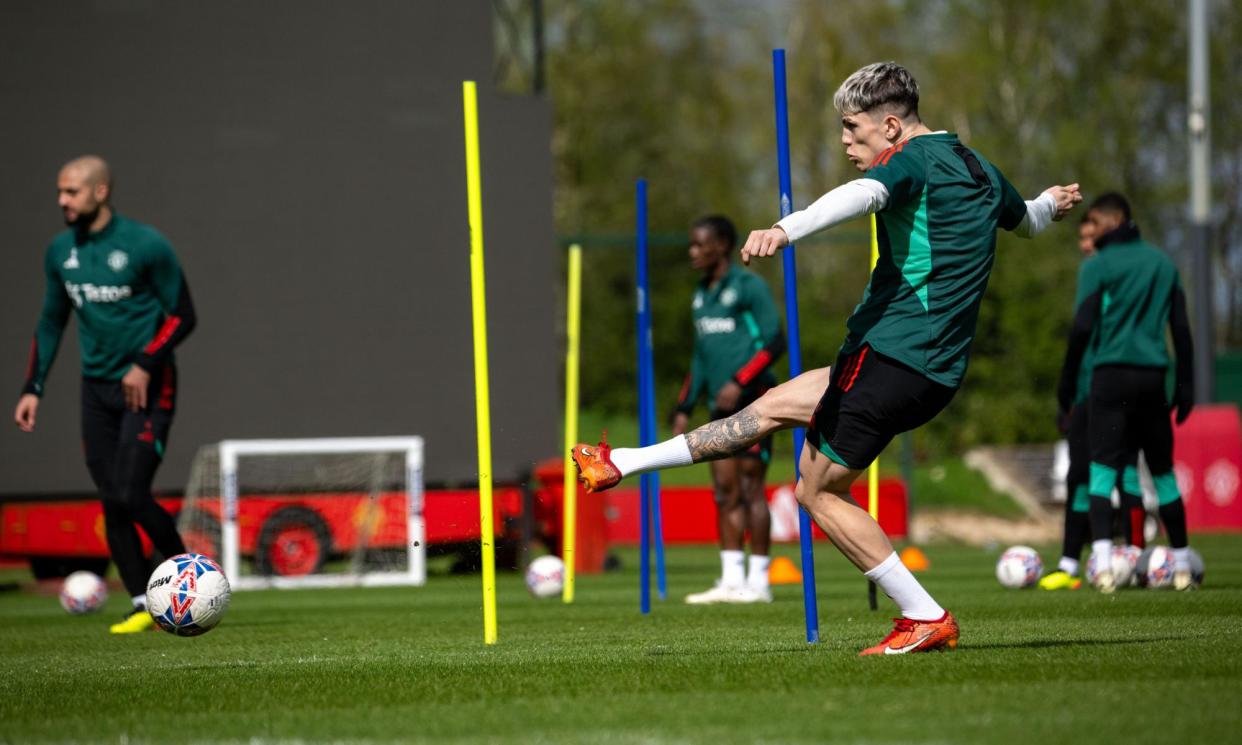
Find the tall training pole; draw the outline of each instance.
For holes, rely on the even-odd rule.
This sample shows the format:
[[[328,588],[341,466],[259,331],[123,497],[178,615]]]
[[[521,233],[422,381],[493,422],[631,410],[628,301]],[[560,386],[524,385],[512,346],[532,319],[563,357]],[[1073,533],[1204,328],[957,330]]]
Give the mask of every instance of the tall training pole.
[[[652,322],[650,304],[647,181],[641,178],[636,184],[636,258],[637,314],[636,329],[638,356],[640,447],[654,445],[656,437]],[[640,609],[643,614],[650,612],[650,554],[653,543],[656,557],[657,589],[660,599],[666,598],[666,586],[658,471],[640,475],[640,518],[642,522],[642,556],[640,562]]]
[[[1195,396],[1197,403],[1209,403],[1215,400],[1213,291],[1211,252],[1212,229],[1211,222],[1210,120],[1209,9],[1207,0],[1192,0],[1188,5],[1189,46],[1189,109],[1188,116],[1190,185],[1189,210],[1192,226],[1191,235],[1193,276],[1194,358]]]
[[[576,560],[576,523],[578,486],[575,476],[575,469],[570,452],[577,442],[579,395],[579,369],[582,247],[575,244],[569,247],[568,256],[566,315],[567,321],[566,344],[564,445],[563,512],[563,532],[562,557],[564,564],[563,602],[572,603],[574,599]]]
[[[868,513],[878,524],[879,518],[878,489],[879,477],[879,456],[868,467]],[[877,218],[873,213],[870,217],[870,270],[874,272],[879,256],[877,226]],[[874,611],[878,609],[877,590],[875,581],[868,579],[868,601],[870,610]]]
[[[468,220],[470,232],[470,256],[477,437],[484,624],[484,642],[493,645],[497,640],[497,626],[494,543],[495,539],[492,485],[492,470],[485,289],[477,95],[476,82],[463,81],[468,205]]]
[[[780,215],[784,217],[793,211],[792,206],[786,85],[785,50],[776,48],[771,56],[773,65],[779,182]],[[804,597],[804,608],[807,643],[818,643],[819,632],[811,520],[805,509],[799,509],[799,526]],[[802,366],[796,280],[796,265],[795,246],[791,244],[783,251],[783,281],[785,293],[786,327],[788,338],[788,355],[791,379],[802,373]],[[794,460],[796,477],[800,477],[798,466],[805,439],[804,428],[795,428],[794,433]]]

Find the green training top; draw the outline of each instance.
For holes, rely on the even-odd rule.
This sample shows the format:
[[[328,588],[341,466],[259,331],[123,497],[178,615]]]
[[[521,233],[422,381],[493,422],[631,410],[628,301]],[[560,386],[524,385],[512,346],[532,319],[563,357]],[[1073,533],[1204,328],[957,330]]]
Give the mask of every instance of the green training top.
[[[135,362],[149,372],[172,359],[172,350],[195,326],[195,316],[182,270],[167,240],[156,229],[114,213],[106,226],[96,234],[70,228],[56,236],[46,250],[44,264],[46,283],[44,304],[33,341],[24,392],[41,395],[72,308],[78,318],[83,377],[113,381],[120,380]]]
[[[916,370],[937,383],[956,388],[963,380],[982,298],[994,259],[997,229],[1014,230],[1026,215],[1026,202],[995,166],[961,143],[954,133],[933,133],[903,141],[878,156],[864,176],[883,183],[889,195],[886,207],[877,214],[879,258],[862,300],[847,322],[848,333],[841,351],[848,355],[865,345]]]
[[[1107,242],[1100,246],[1096,255],[1087,259],[1080,268],[1076,300],[1076,307],[1098,295],[1099,315],[1095,325],[1096,349],[1093,358],[1082,363],[1084,367],[1117,364],[1159,367],[1166,367],[1170,361],[1165,334],[1175,293],[1181,290],[1179,274],[1173,262],[1163,251],[1136,237],[1122,242]]]
[[[680,395],[677,409],[688,414],[705,392],[712,397],[729,381],[735,381],[744,387],[770,387],[776,381],[769,367],[784,350],[784,340],[777,308],[767,284],[756,274],[731,264],[727,273],[713,286],[705,279],[700,282],[693,299],[692,308],[696,337],[690,372]]]

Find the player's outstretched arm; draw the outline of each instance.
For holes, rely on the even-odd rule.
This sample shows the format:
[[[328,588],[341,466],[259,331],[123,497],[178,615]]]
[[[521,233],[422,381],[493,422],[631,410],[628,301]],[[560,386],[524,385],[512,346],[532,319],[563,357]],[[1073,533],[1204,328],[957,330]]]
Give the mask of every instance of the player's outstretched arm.
[[[1036,199],[1023,202],[1011,185],[1005,182],[1008,206],[999,226],[1009,230],[1020,237],[1032,238],[1042,232],[1053,222],[1061,220],[1073,207],[1083,200],[1077,183],[1062,186],[1056,185],[1044,190]]]
[[[880,211],[887,205],[889,198],[888,188],[878,180],[867,178],[860,178],[839,186],[825,194],[806,208],[786,216],[770,229],[753,231],[742,250],[743,263],[748,264],[752,257],[774,255],[776,251],[808,235],[860,217]]]

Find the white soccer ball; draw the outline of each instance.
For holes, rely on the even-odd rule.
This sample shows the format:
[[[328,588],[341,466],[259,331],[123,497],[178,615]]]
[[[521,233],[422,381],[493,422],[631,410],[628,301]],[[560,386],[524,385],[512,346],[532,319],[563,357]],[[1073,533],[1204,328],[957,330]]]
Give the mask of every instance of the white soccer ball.
[[[100,609],[106,601],[108,596],[106,585],[100,577],[90,571],[75,571],[66,577],[62,585],[59,595],[60,603],[65,610],[72,614],[82,614],[94,612]]]
[[[1171,548],[1163,546],[1152,546],[1142,552],[1137,567],[1139,585],[1151,589],[1161,589],[1171,586],[1174,572],[1174,561]]]
[[[1121,588],[1130,585],[1136,574],[1136,569],[1140,552],[1136,547],[1128,546],[1113,546],[1107,555],[1107,568],[1112,571],[1115,588]],[[1093,551],[1088,558],[1086,565],[1086,578],[1088,583],[1093,586],[1097,585],[1100,572],[1104,569],[1104,561],[1099,560]]]
[[[526,585],[531,594],[540,598],[552,597],[561,593],[564,585],[564,564],[560,558],[552,555],[544,555],[531,562],[526,572],[525,579]]]
[[[187,553],[172,557],[158,566],[149,579],[146,592],[148,610],[159,626],[170,633],[181,636],[195,636],[207,632],[219,623],[228,606],[231,594],[229,582],[216,562],[203,554]]]
[[[1008,588],[1017,589],[1029,587],[1035,584],[1042,574],[1042,561],[1038,554],[1032,547],[1018,545],[1008,548],[1001,556],[996,565],[996,576],[1001,585]]]

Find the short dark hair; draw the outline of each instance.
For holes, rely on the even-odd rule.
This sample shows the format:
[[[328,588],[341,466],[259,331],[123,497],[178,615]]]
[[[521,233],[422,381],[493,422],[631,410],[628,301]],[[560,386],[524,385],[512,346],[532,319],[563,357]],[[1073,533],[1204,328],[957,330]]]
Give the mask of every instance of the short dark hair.
[[[1122,215],[1125,222],[1131,221],[1131,209],[1128,201],[1120,192],[1106,192],[1095,199],[1088,208],[1087,212],[1098,211],[1119,213]]]
[[[695,221],[692,228],[706,227],[717,237],[725,241],[731,251],[736,247],[737,239],[737,231],[733,222],[723,215],[714,214],[701,217]]]
[[[917,81],[907,69],[895,62],[890,61],[870,64],[854,72],[840,85],[833,98],[834,107],[843,115],[865,113],[880,109],[906,120],[912,118],[919,119],[918,110],[920,93]]]

